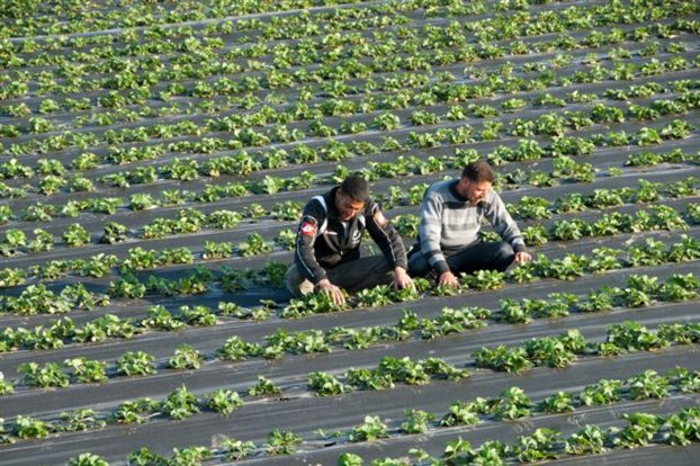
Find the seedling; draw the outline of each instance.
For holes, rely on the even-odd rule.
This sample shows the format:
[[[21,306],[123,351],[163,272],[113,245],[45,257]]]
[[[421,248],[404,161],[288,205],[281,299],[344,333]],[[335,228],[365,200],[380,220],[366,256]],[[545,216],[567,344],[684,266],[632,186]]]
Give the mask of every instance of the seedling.
[[[207,406],[214,411],[227,416],[232,413],[235,409],[243,404],[243,402],[237,392],[227,389],[219,388],[207,396]]]

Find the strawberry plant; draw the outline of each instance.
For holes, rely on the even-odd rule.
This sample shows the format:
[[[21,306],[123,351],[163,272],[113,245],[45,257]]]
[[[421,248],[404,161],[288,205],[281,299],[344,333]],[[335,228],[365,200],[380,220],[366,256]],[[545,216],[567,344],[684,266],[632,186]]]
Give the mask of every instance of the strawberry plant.
[[[250,396],[261,396],[259,395],[270,396],[282,394],[282,390],[270,380],[263,376],[258,376],[257,380],[257,384],[253,386],[247,391]]]
[[[685,409],[666,418],[663,426],[665,429],[663,436],[663,440],[671,445],[686,445],[692,442],[700,440],[700,430],[697,422],[700,417],[697,407],[692,407]]]
[[[38,252],[49,251],[53,250],[53,247],[56,242],[56,239],[53,235],[42,229],[37,228],[32,231],[35,236],[36,237],[27,244],[27,249],[32,252]]]
[[[538,428],[530,436],[519,436],[517,444],[513,448],[513,454],[520,462],[534,462],[549,459],[556,459],[558,456],[558,445],[561,434],[559,432],[545,428]]]
[[[607,334],[606,343],[610,343],[626,351],[636,351],[641,350],[646,351],[663,348],[670,343],[659,338],[657,334],[649,331],[645,326],[633,321],[627,321],[621,324],[614,324],[608,327]]]
[[[530,416],[530,408],[534,405],[519,387],[512,387],[503,391],[494,406],[493,413],[496,419],[501,420],[513,420]]]
[[[162,404],[160,408],[163,412],[169,415],[172,419],[181,420],[191,416],[199,411],[199,406],[197,398],[191,393],[187,391],[186,387],[183,384],[181,387],[170,393]]]
[[[579,397],[580,401],[586,406],[599,405],[605,405],[620,401],[620,390],[623,383],[619,380],[600,379],[596,384],[586,386],[580,394]]]
[[[108,462],[98,455],[87,452],[79,454],[76,458],[71,458],[68,463],[69,466],[108,466]]]
[[[517,217],[523,219],[543,219],[550,218],[552,214],[549,209],[550,205],[550,202],[543,198],[532,197],[528,196],[523,196],[516,205],[512,205],[508,207],[508,210],[514,212]]]
[[[346,452],[341,454],[338,458],[337,465],[340,466],[361,466],[364,464],[364,460],[358,455]]]
[[[207,406],[214,411],[227,416],[232,413],[235,409],[243,404],[243,402],[237,392],[226,389],[220,388],[207,395]]]
[[[399,382],[404,382],[410,385],[419,385],[427,383],[430,377],[421,363],[412,361],[408,356],[401,359],[386,356],[380,361],[378,369],[378,374],[387,374],[391,376],[392,380]]]
[[[34,419],[29,416],[18,415],[13,424],[12,431],[15,436],[21,439],[43,438],[49,435],[52,429],[51,426],[40,420]]]
[[[479,270],[470,275],[465,275],[462,280],[465,285],[476,290],[493,290],[501,288],[504,285],[503,280],[505,275],[501,272],[490,270]]]
[[[530,315],[529,310],[518,301],[514,299],[507,298],[500,301],[500,311],[497,317],[499,321],[513,324],[520,323],[529,323],[533,320]]]
[[[600,427],[593,425],[586,425],[584,428],[573,434],[566,440],[565,449],[566,454],[578,456],[596,454],[602,453],[606,451],[605,445],[607,437],[605,433]]]
[[[561,280],[573,280],[577,277],[584,275],[588,260],[585,256],[572,254],[568,254],[560,259],[550,260],[543,255],[539,255],[536,259],[532,261],[532,266],[538,275],[545,277],[555,278]]]
[[[408,434],[415,434],[424,433],[430,428],[429,423],[435,418],[434,414],[419,410],[412,409],[405,412],[405,421],[400,426],[400,432]]]
[[[309,375],[307,384],[309,389],[313,391],[320,396],[332,396],[344,393],[348,390],[348,387],[339,382],[335,377],[330,374],[319,372],[314,372]]]
[[[146,287],[144,284],[140,283],[136,276],[129,272],[120,273],[120,278],[115,282],[111,282],[107,291],[108,295],[112,297],[131,298],[141,298],[145,295]]]
[[[482,348],[473,354],[477,367],[490,368],[494,370],[503,371],[514,373],[520,373],[530,369],[533,365],[527,358],[527,354],[524,348],[518,347],[509,349],[502,345],[500,345],[492,349],[486,348]]]
[[[139,323],[145,328],[163,331],[173,331],[182,329],[185,325],[185,323],[175,319],[169,311],[165,307],[158,305],[148,309],[146,318],[145,318]]]
[[[61,367],[58,363],[50,362],[46,363],[43,367],[34,362],[29,362],[20,364],[17,369],[17,373],[24,374],[23,382],[28,386],[44,388],[65,388],[70,384],[69,377],[61,371]]]
[[[616,434],[612,441],[614,447],[634,448],[647,445],[653,438],[663,423],[663,418],[655,415],[643,413],[623,414],[623,416],[628,421],[628,426],[621,430],[614,428],[612,432]]]
[[[560,368],[568,366],[574,358],[574,354],[566,348],[562,342],[555,338],[551,337],[543,337],[545,338],[534,339],[527,342],[525,346],[525,350],[527,354],[528,359],[536,365],[556,368]]]
[[[85,408],[69,412],[61,413],[59,417],[63,425],[55,426],[56,430],[75,431],[94,430],[103,428],[106,424],[106,421],[96,418],[94,410]]]
[[[116,222],[108,222],[104,227],[104,232],[100,239],[100,243],[113,244],[125,241],[127,238],[127,231],[126,227]]]
[[[388,373],[380,373],[379,371],[366,369],[351,369],[346,372],[345,376],[350,384],[357,387],[362,390],[383,390],[393,388],[394,386],[392,375]]]
[[[203,358],[200,353],[189,345],[183,344],[176,348],[175,353],[168,361],[168,367],[175,369],[200,369]]]
[[[466,403],[459,401],[452,403],[449,407],[449,412],[441,418],[440,423],[441,426],[449,427],[457,425],[474,425],[479,423],[478,412],[475,408],[474,403]]]
[[[156,402],[148,398],[139,399],[139,400],[123,402],[111,416],[111,421],[116,423],[123,424],[142,423],[146,421],[146,417],[154,414],[159,408],[159,403]]]
[[[78,383],[104,383],[107,381],[107,377],[105,369],[106,363],[87,359],[83,357],[79,357],[64,360],[64,366],[72,370],[72,375]]]
[[[247,456],[255,450],[255,446],[253,442],[247,441],[246,442],[226,437],[220,442],[223,455],[226,460],[231,461],[239,461]]]
[[[85,228],[78,224],[73,224],[67,227],[62,236],[63,241],[65,242],[68,247],[77,247],[84,246],[90,242],[90,236],[88,232]]]
[[[145,375],[155,374],[156,370],[153,363],[154,357],[142,351],[131,351],[125,353],[117,359],[116,364],[118,373],[128,376]]]
[[[216,324],[216,316],[212,314],[210,309],[204,306],[195,306],[191,308],[188,306],[182,306],[180,309],[180,314],[179,319],[189,325],[202,326],[210,326]]]
[[[5,380],[4,377],[4,373],[3,375],[1,371],[0,374],[0,396],[10,395],[10,394],[14,393],[14,388],[11,382]],[[0,434],[1,436],[1,431]]]
[[[204,246],[204,251],[202,254],[202,258],[205,260],[216,260],[228,258],[232,255],[233,249],[232,243],[228,242],[218,243],[211,241],[205,241]]]
[[[296,242],[296,233],[290,229],[283,229],[274,240],[275,244],[285,250],[290,251],[294,250]]]
[[[296,449],[296,447],[302,443],[302,438],[289,431],[282,431],[278,429],[274,429],[268,436],[268,440],[264,445],[266,453],[272,456],[281,455],[288,455],[293,453]]]
[[[668,389],[669,381],[664,377],[658,376],[656,372],[652,370],[648,370],[643,373],[629,379],[625,382],[629,389],[629,396],[634,399],[663,398],[668,396]]]
[[[459,369],[439,358],[429,358],[420,361],[425,368],[426,373],[433,377],[440,378],[445,378],[449,380],[460,380],[469,377],[471,373],[466,369]]]
[[[612,297],[607,290],[601,290],[599,291],[592,291],[588,293],[584,299],[579,301],[576,306],[579,311],[584,312],[598,312],[613,310]]]
[[[349,434],[348,439],[351,443],[368,441],[369,442],[388,437],[388,428],[385,423],[383,423],[379,417],[373,416],[365,416],[364,423],[353,428]]]
[[[602,247],[593,249],[593,257],[588,263],[588,270],[593,273],[599,273],[621,268],[619,257],[620,251],[610,248]]]
[[[538,410],[547,413],[562,413],[574,411],[574,399],[571,394],[560,391],[555,394],[549,396],[538,405]]]
[[[248,235],[245,242],[239,244],[238,249],[239,253],[244,257],[253,256],[261,254],[269,253],[272,249],[270,245],[266,242],[264,240],[260,234],[256,233],[251,233],[253,234]]]
[[[290,304],[282,309],[280,316],[283,318],[298,318],[310,314],[334,312],[342,310],[344,306],[340,306],[333,303],[330,297],[322,293],[309,293],[303,297],[290,300]]]

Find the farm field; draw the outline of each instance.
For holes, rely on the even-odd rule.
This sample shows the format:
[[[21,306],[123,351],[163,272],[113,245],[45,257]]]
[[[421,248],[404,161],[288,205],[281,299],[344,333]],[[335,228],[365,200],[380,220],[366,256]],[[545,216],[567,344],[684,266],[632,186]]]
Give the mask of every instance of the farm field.
[[[340,1],[336,0],[66,1],[6,0],[0,16],[0,465],[434,465],[537,463],[583,464],[696,465],[700,460],[700,3],[690,0],[475,0]],[[378,287],[357,293],[340,307],[321,294],[293,300],[284,285],[303,205],[355,172],[370,180],[372,195],[410,248],[417,234],[422,194],[432,182],[458,176],[467,162],[490,161],[498,177],[494,185],[521,229],[534,261],[505,271],[462,275],[458,291],[416,280],[416,291]],[[382,254],[366,234],[362,254]],[[481,238],[496,241],[499,236],[485,224]]]

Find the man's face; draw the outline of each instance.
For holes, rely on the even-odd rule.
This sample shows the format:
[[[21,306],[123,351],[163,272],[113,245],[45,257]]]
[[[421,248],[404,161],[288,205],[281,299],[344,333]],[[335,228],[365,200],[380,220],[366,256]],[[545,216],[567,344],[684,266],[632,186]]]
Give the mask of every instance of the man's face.
[[[457,186],[459,194],[468,199],[472,204],[476,204],[486,198],[487,191],[492,187],[492,183],[488,181],[474,182],[465,177],[461,179]]]
[[[351,220],[365,208],[365,202],[353,199],[353,198],[343,193],[340,188],[336,191],[335,202],[335,206],[341,221],[347,222]]]

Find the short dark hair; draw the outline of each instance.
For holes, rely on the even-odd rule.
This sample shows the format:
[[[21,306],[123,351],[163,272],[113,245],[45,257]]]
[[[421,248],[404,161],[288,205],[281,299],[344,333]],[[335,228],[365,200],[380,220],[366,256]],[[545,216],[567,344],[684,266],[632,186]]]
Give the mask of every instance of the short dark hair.
[[[473,161],[466,165],[462,172],[462,178],[468,178],[470,181],[478,183],[486,181],[492,183],[494,182],[495,176],[489,164],[484,161],[481,160],[477,161]]]
[[[349,175],[342,183],[340,187],[343,193],[355,200],[365,202],[369,199],[369,184],[365,179],[358,175]]]

